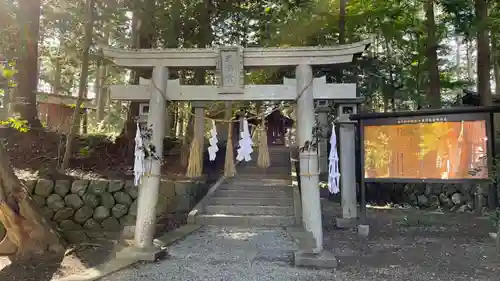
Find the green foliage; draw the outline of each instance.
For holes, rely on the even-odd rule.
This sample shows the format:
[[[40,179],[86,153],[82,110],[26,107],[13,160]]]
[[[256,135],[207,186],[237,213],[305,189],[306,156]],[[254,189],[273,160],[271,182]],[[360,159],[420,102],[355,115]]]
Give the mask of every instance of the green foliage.
[[[81,148],[80,146],[77,154],[78,156],[83,158],[87,157],[91,155],[91,148],[88,146],[81,146]]]
[[[0,125],[8,126],[9,127],[17,130],[21,132],[27,132],[29,129],[28,125],[26,120],[22,120],[15,118],[9,118],[5,121],[0,121]]]
[[[497,208],[497,209],[489,214],[489,218],[492,222],[495,227],[499,227],[498,226],[500,223],[500,208]]]
[[[153,48],[204,47],[224,44],[250,46],[281,46],[303,45],[329,46],[338,44],[340,15],[339,6],[340,0],[271,0],[223,1],[181,0],[165,1],[112,0],[97,1],[94,11],[96,16],[89,77],[89,92],[97,77],[96,68],[98,63],[107,64],[98,51],[101,46],[128,48],[132,46],[131,12],[141,18],[141,37],[146,38]],[[356,82],[361,95],[366,98],[365,109],[373,111],[390,110],[413,110],[426,106],[426,94],[429,89],[427,43],[427,28],[425,18],[424,1],[404,0],[393,1],[373,0],[349,0],[346,7],[345,28],[345,39],[349,43],[370,37],[374,39],[368,54],[358,59],[356,64],[344,66],[341,74],[335,67],[325,67],[320,72],[333,82]],[[84,1],[70,0],[42,0],[43,12],[40,23],[40,79],[44,84],[67,94],[75,93],[80,70],[84,21]],[[471,45],[473,54],[475,33],[478,29],[488,27],[477,25],[474,10],[474,0],[437,0],[435,4],[441,92],[444,106],[449,106],[455,102],[462,89],[475,84],[474,78],[466,75],[465,45],[462,49],[461,60],[458,65],[455,58],[457,50],[450,43],[458,36],[459,41]],[[3,18],[0,22],[0,53],[12,60],[15,56],[18,29],[15,12],[17,5],[15,1],[0,0]],[[280,83],[283,76],[294,75],[289,69],[277,68],[250,72],[246,81],[256,83]],[[113,132],[120,128],[126,115],[123,109],[126,105],[119,106],[114,103],[108,108],[111,126],[95,125],[95,130]],[[490,16],[487,22],[493,37],[500,41],[500,4],[490,0]],[[122,69],[110,67],[105,85],[122,83],[129,77]],[[193,83],[194,77],[187,69],[182,75],[185,83]],[[498,55],[493,60],[500,60]]]
[[[17,72],[17,69],[15,68],[15,64],[14,62],[10,62],[5,65],[0,64],[0,79],[1,77],[0,82],[3,80],[5,81],[6,80],[8,84],[9,87],[15,87],[16,85],[14,82],[14,76]]]
[[[9,80],[13,78],[16,72],[16,70],[14,68],[14,64],[12,63],[8,65],[11,67],[1,66],[0,65],[0,70],[2,75],[5,79],[9,79]]]
[[[76,104],[69,104],[69,107],[73,109],[77,108],[76,107]],[[80,108],[84,108],[84,104],[82,103],[80,106]]]

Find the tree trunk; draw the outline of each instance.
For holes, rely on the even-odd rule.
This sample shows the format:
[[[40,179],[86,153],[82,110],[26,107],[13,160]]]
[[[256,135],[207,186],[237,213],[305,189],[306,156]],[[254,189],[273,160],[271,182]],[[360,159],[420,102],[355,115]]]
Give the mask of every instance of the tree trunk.
[[[55,60],[55,66],[53,86],[53,93],[58,94],[63,94],[62,75],[62,61],[63,55],[62,57],[63,48],[65,45],[65,36],[63,28],[58,29],[58,30],[60,34],[59,37],[59,44],[56,57]]]
[[[346,10],[347,0],[340,0],[339,7],[339,44],[345,44],[345,37],[346,32],[345,27],[346,14]]]
[[[475,0],[475,13],[478,24],[477,29],[477,88],[480,98],[481,105],[486,106],[492,106],[493,104],[490,83],[490,62],[489,30],[488,25],[489,21],[488,14],[488,2],[485,0]],[[495,210],[497,203],[497,192],[496,185],[489,184],[488,189],[488,207]]]
[[[490,85],[490,52],[488,26],[488,6],[486,0],[475,0],[475,13],[478,20],[477,37],[477,89],[480,96],[481,105],[488,106],[492,105],[492,99]]]
[[[53,88],[52,92],[55,94],[61,94],[61,78],[62,74],[61,63],[59,58],[57,58],[55,62],[55,71],[54,75]]]
[[[81,132],[84,136],[85,135],[88,133],[88,113],[86,108],[82,108],[80,113],[82,118],[83,118],[81,126],[82,128]],[[87,99],[88,95],[88,88],[86,84],[85,86],[85,91],[82,100],[81,104],[83,103],[83,99]],[[87,78],[88,76],[88,71],[87,73]],[[77,132],[78,134],[78,131]]]
[[[16,15],[19,26],[20,41],[19,52],[17,82],[17,86],[12,103],[12,110],[14,114],[18,115],[21,120],[26,120],[31,127],[41,127],[41,123],[38,117],[38,113],[36,103],[36,97],[38,81],[38,50],[39,24],[41,9],[41,0],[18,0],[19,9]]]
[[[97,121],[99,122],[103,121],[104,117],[104,110],[108,97],[107,99],[106,81],[109,70],[109,64],[104,64],[102,60],[98,61],[99,70],[96,76],[96,100],[97,104],[96,115]],[[104,45],[109,47],[111,34],[107,31],[109,26],[106,24],[104,25],[105,35],[103,41]],[[99,52],[101,56],[103,56],[102,49]]]
[[[461,80],[462,75],[461,66],[461,39],[459,35],[458,34],[455,36],[456,48],[456,58],[455,56],[456,72],[457,80]]]
[[[467,42],[467,54],[466,52],[467,58],[467,77],[469,82],[475,81],[474,80],[474,73],[473,54],[473,44],[469,39]]]
[[[497,37],[496,34],[492,34],[492,49],[491,47],[493,57],[492,60],[494,73],[495,89],[495,95],[500,96],[500,45],[498,41],[500,38]]]
[[[173,117],[173,130],[172,128],[174,138],[178,138],[179,134],[178,133],[178,128],[179,110],[179,102],[174,102],[172,103]]]
[[[494,70],[495,86],[495,94],[496,96],[500,96],[500,61],[498,60],[500,58],[497,58],[497,59],[494,63],[494,67],[493,65]]]
[[[199,48],[206,48],[210,46],[213,41],[213,32],[211,22],[213,8],[211,0],[204,0],[196,7],[198,11],[197,16],[198,14],[197,20],[200,27],[194,38],[195,45]],[[194,113],[194,109],[192,106],[188,112],[192,112],[187,117],[188,120],[185,134],[186,136],[183,140],[183,145],[181,149],[181,163],[183,166],[187,166],[190,146],[189,143],[194,139],[194,128],[195,122]],[[194,85],[205,85],[205,69],[194,69]],[[180,73],[181,79],[186,78]]]
[[[85,26],[83,48],[82,57],[81,74],[79,83],[79,87],[78,96],[72,120],[72,125],[67,137],[65,152],[62,163],[60,168],[62,171],[66,170],[69,166],[72,153],[72,146],[78,132],[80,125],[81,110],[82,100],[86,91],[87,87],[87,83],[89,67],[89,51],[92,43],[93,21],[93,13],[95,0],[90,0],[87,2],[86,13],[86,18],[87,18]]]
[[[98,122],[102,121],[104,113],[104,105],[101,101],[104,99],[101,95],[101,89],[102,87],[101,82],[102,82],[101,78],[103,70],[102,63],[102,59],[101,61],[100,59],[96,61],[95,79],[94,88],[95,95],[96,117],[96,121]],[[99,50],[99,53],[102,54],[102,50]]]
[[[42,213],[30,197],[27,190],[16,176],[3,146],[0,144],[0,221],[4,226],[7,231],[7,237],[17,248],[16,258],[21,259],[29,259],[39,255],[46,255],[47,252],[61,254],[65,251],[58,233],[53,228],[40,214]]]
[[[156,34],[152,16],[155,10],[155,1],[151,0],[146,0],[138,7],[134,7],[134,9],[132,20],[132,49],[141,48],[151,48],[155,40]],[[117,141],[121,143],[121,151],[124,158],[131,159],[134,154],[134,139],[136,132],[136,126],[135,119],[139,114],[140,102],[136,101],[131,101],[127,117],[121,133]],[[139,84],[140,77],[148,76],[151,75],[151,71],[146,72],[144,71],[134,70],[131,75],[130,84]]]
[[[185,123],[185,102],[178,102],[177,107],[177,116],[178,114],[177,123],[177,136],[182,138],[184,143],[185,129],[184,131]]]
[[[425,4],[426,23],[427,29],[427,63],[429,79],[429,85],[427,93],[427,102],[431,108],[441,108],[440,82],[440,77],[438,65],[438,58],[437,54],[438,44],[438,39],[436,33],[436,26],[434,12],[434,0],[427,0]]]
[[[96,112],[97,121],[100,122],[104,119],[104,109],[106,104],[107,98],[106,78],[108,73],[108,69],[109,67],[110,66],[106,65],[103,66],[101,61],[101,64],[98,70],[99,70],[98,74],[96,78],[96,90],[97,98],[96,96],[97,102],[97,114]]]
[[[128,155],[130,150],[128,147],[132,143],[136,128],[135,123],[135,118],[139,115],[140,102],[131,101],[124,126],[120,135],[120,140],[124,142],[123,153],[124,155]],[[132,17],[132,34],[131,39],[132,43],[131,45],[132,49],[140,48],[139,41],[139,34],[140,30],[139,21],[139,12],[135,11]],[[135,85],[139,84],[139,77],[137,71],[132,71],[129,82],[130,84]]]

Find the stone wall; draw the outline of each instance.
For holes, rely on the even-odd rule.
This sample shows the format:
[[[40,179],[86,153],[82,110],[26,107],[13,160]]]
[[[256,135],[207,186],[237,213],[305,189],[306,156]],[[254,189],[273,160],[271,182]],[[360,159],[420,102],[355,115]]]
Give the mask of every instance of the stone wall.
[[[387,203],[404,204],[408,204],[422,208],[439,208],[446,210],[460,212],[479,210],[486,208],[488,204],[488,190],[476,184],[406,184],[372,183],[367,185],[367,201],[371,203],[383,204]],[[475,206],[480,203],[482,206]],[[480,202],[478,203],[478,197]]]
[[[404,188],[405,195],[411,205],[422,207],[440,208],[458,212],[473,211],[475,208],[475,203],[476,185],[468,184],[407,184]],[[485,208],[487,205],[487,200],[483,200],[482,204]],[[484,199],[487,199],[487,194],[484,194]]]
[[[91,231],[98,232],[119,232],[124,226],[136,224],[138,188],[134,186],[133,181],[129,180],[124,181],[120,180],[55,180],[40,179],[26,182],[27,187],[37,205],[41,208],[44,216],[58,227],[65,234],[72,234],[76,231],[85,232]],[[203,195],[206,190],[204,181],[178,181],[162,180],[157,208],[157,217],[173,213],[182,213],[189,212]]]

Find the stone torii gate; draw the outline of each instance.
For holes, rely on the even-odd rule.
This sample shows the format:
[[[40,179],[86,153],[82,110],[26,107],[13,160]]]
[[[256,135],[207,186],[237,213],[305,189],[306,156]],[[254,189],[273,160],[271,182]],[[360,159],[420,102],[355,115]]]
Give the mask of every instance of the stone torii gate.
[[[355,54],[363,53],[371,42],[367,40],[353,44],[330,47],[257,48],[243,48],[238,46],[222,47],[214,49],[173,49],[153,50],[149,49],[131,50],[105,49],[104,55],[113,60],[116,65],[131,68],[152,68],[153,72],[150,85],[115,85],[111,87],[111,98],[125,100],[149,100],[148,125],[152,127],[152,137],[150,141],[157,151],[163,151],[163,139],[165,135],[166,101],[194,101],[195,115],[195,137],[203,139],[203,102],[219,100],[227,101],[238,100],[271,101],[297,100],[297,138],[299,147],[313,139],[313,128],[315,124],[315,100],[341,100],[344,104],[356,100],[356,84],[327,84],[325,77],[313,78],[312,66],[346,63],[352,62]],[[318,155],[316,151],[305,150],[299,153],[300,169],[309,173],[300,175],[303,225],[306,231],[312,234],[315,244],[312,248],[312,254],[321,254],[323,250],[323,238],[319,188]],[[153,245],[153,237],[155,226],[155,212],[160,182],[160,178],[154,175],[160,174],[161,162],[157,159],[148,159],[151,163],[151,175],[143,178],[139,191],[134,251],[140,256],[147,260],[152,258],[157,250]],[[283,85],[244,85],[245,68],[258,68],[270,66],[296,66],[296,79],[284,79]],[[178,80],[168,80],[170,68],[216,68],[217,85],[181,85]],[[356,179],[352,177],[346,181],[351,183],[348,188],[355,190]],[[354,157],[354,152],[346,152]]]

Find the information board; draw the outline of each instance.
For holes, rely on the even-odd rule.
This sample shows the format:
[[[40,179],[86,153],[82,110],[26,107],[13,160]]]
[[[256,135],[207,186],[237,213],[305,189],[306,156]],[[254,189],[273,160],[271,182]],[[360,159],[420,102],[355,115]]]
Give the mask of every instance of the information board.
[[[439,115],[420,117],[387,118],[363,120],[362,124],[363,166],[365,181],[386,179],[417,180],[459,180],[488,179],[489,174],[487,157],[488,149],[488,138],[489,114],[473,113],[471,114]]]

